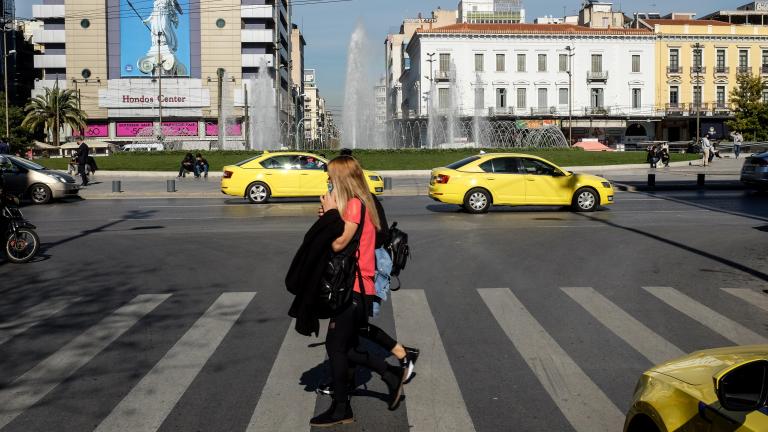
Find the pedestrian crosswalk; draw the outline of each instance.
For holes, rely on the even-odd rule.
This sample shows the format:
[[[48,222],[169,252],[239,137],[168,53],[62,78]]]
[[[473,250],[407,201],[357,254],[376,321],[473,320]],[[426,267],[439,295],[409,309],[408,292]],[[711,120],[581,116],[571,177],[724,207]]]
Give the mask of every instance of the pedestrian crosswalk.
[[[472,296],[482,310],[474,312],[487,315],[495,329],[485,329],[491,335],[459,343],[440,326],[447,321],[458,320],[471,331],[480,320],[461,315],[440,298],[440,291],[409,289],[393,294],[390,307],[397,336],[404,343],[421,348],[416,377],[406,386],[404,408],[394,415],[407,416],[408,431],[528,430],[518,426],[523,419],[506,417],[512,411],[488,406],[500,397],[510,404],[526,405],[526,398],[549,401],[559,413],[548,416],[535,411],[528,414],[544,423],[537,430],[620,431],[633,388],[627,388],[621,401],[596,376],[596,369],[570,350],[574,348],[562,340],[562,332],[551,328],[544,314],[559,314],[557,310],[544,311],[526,301],[531,294],[511,288],[468,288],[461,296]],[[768,310],[768,295],[755,288],[724,288],[705,292],[667,287],[639,287],[630,299],[593,287],[552,287],[549,293],[572,305],[569,332],[587,331],[577,324],[592,321],[626,345],[626,356],[639,358],[631,374],[637,375],[650,366],[684,355],[688,351],[716,346],[709,340],[682,342],[673,329],[651,323],[638,310],[663,307],[676,312],[669,320],[691,320],[705,331],[736,344],[768,344],[765,315]],[[137,377],[117,400],[90,400],[94,405],[107,404],[96,409],[67,413],[71,416],[104,413],[89,422],[97,432],[171,430],[163,425],[190,392],[202,390],[192,383],[210,367],[210,359],[228,344],[227,334],[243,320],[246,309],[260,301],[256,292],[224,292],[214,299],[201,315],[149,366],[136,365]],[[20,431],[19,417],[55,395],[66,394],[68,380],[89,379],[78,373],[125,334],[137,331],[137,323],[149,319],[172,294],[142,294],[128,300],[36,364],[29,364],[19,376],[8,380],[0,369],[0,431]],[[293,323],[286,319],[277,353],[262,353],[274,360],[257,399],[225,411],[182,413],[188,417],[226,416],[240,419],[238,428],[223,425],[221,430],[262,431],[309,431],[308,419],[327,401],[299,383],[301,377],[325,361],[325,349],[308,346],[324,339],[324,325],[318,341],[296,334]],[[66,309],[84,300],[72,296],[50,298],[0,322],[0,356],[12,342],[23,341],[31,329],[49,320],[66,318]],[[463,390],[471,380],[489,381],[507,374],[529,374],[535,388],[509,388],[509,394],[493,395]],[[471,348],[480,343],[492,343],[518,354],[521,362],[508,355],[501,363],[472,355]],[[501,416],[509,428],[499,429],[488,426],[487,415]],[[627,373],[623,365],[604,364],[605,374]],[[233,392],[248,390],[249,382],[227,383]],[[50,420],[41,418],[39,430],[50,430]],[[593,346],[598,359],[603,346]],[[382,423],[382,430],[397,430]]]

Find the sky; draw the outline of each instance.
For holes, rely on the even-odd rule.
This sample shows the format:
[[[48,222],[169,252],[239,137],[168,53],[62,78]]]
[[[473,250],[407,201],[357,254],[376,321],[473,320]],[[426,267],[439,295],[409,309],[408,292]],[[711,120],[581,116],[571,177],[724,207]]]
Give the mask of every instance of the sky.
[[[456,9],[459,0],[353,0],[344,2],[294,6],[293,21],[303,29],[307,43],[305,54],[305,68],[315,68],[321,96],[325,97],[330,110],[340,110],[343,103],[346,68],[346,54],[350,36],[358,22],[362,22],[366,29],[370,43],[370,58],[373,76],[378,77],[384,75],[384,39],[389,31],[397,31],[403,18],[416,17],[420,11],[426,17],[439,6],[445,9]],[[663,14],[673,11],[695,12],[699,17],[716,10],[732,9],[750,0],[625,0],[614,2],[628,15],[637,12],[659,12]],[[534,18],[547,15],[562,16],[565,8],[566,14],[576,14],[582,0],[524,0],[527,22],[533,22]],[[17,16],[31,17],[31,3],[41,3],[41,0],[16,0]]]

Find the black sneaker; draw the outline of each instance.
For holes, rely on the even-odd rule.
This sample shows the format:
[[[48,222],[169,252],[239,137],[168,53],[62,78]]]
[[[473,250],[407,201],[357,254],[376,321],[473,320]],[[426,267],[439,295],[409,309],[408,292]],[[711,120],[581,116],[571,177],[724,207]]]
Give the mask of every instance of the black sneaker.
[[[315,390],[317,394],[321,395],[332,396],[334,393],[333,387],[331,382],[327,382],[319,385]],[[354,392],[356,388],[355,384],[351,383],[349,387],[349,393]]]
[[[350,402],[349,401],[341,402],[334,400],[328,410],[310,420],[310,425],[316,427],[330,427],[343,424],[349,424],[355,422]]]
[[[394,366],[388,366],[387,372],[382,376],[382,380],[386,383],[389,393],[389,399],[388,401],[389,409],[393,411],[397,409],[402,399],[402,393],[405,377],[405,369]]]
[[[408,347],[404,347],[406,353],[406,357],[400,361],[401,367],[403,367],[405,371],[405,378],[404,382],[407,384],[413,377],[414,368],[420,354],[420,350],[416,348]]]

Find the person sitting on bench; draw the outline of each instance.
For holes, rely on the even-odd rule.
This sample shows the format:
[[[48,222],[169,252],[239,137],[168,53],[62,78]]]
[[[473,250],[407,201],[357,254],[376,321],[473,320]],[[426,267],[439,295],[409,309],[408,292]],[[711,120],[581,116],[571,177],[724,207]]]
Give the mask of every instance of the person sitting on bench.
[[[196,173],[195,164],[195,159],[192,153],[187,153],[181,163],[180,168],[178,175],[179,178],[186,176],[187,172],[192,173]]]

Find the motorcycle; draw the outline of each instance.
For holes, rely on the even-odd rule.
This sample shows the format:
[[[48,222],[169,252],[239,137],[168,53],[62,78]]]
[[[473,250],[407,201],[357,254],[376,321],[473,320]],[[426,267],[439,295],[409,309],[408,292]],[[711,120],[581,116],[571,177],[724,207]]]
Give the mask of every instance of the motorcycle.
[[[35,231],[36,227],[25,219],[21,211],[18,207],[19,202],[18,198],[3,193],[0,197],[0,238],[6,257],[9,262],[18,264],[28,262],[35,257],[39,250],[40,246],[40,239]],[[0,167],[0,177],[4,173]]]

